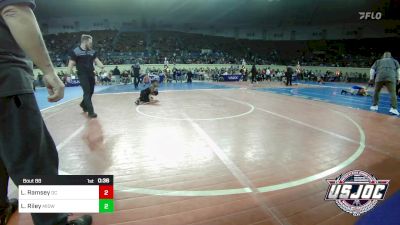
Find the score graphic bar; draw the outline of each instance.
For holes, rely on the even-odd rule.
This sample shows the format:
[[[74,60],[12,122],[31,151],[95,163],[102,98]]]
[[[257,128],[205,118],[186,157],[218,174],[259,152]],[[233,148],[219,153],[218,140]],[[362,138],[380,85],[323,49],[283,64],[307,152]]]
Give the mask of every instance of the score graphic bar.
[[[88,176],[78,176],[72,175],[64,176],[58,175],[60,176],[32,176],[20,178],[19,180],[22,185],[19,186],[19,212],[22,213],[110,213],[114,212],[114,198],[113,177],[112,175]]]

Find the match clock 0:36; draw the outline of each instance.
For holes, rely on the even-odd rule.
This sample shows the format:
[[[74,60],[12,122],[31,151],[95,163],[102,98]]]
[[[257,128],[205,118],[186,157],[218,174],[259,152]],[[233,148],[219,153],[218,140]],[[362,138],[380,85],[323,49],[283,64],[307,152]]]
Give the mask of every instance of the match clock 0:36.
[[[110,184],[110,179],[108,178],[98,178],[97,182],[98,180],[98,184]]]

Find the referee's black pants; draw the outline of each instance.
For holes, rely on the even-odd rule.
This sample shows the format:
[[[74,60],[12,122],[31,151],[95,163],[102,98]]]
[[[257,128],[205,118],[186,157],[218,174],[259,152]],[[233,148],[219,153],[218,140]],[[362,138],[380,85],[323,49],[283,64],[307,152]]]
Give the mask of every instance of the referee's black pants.
[[[134,87],[137,88],[138,88],[139,84],[139,77],[138,76],[134,76]]]
[[[94,114],[94,110],[92,102],[92,96],[94,92],[95,82],[95,78],[93,74],[78,74],[80,84],[83,90],[83,99],[80,105],[90,114]]]
[[[54,141],[49,133],[43,120],[35,98],[33,94],[23,94],[7,97],[0,97],[0,213],[7,203],[8,183],[10,177],[16,185],[21,185],[19,178],[28,175],[57,175],[59,162],[57,150]],[[67,214],[58,214],[31,214],[35,225],[63,225],[67,223]]]
[[[251,83],[257,82],[256,81],[256,75],[252,75],[251,79]]]
[[[286,86],[292,86],[292,76],[286,76],[287,80],[286,82]]]

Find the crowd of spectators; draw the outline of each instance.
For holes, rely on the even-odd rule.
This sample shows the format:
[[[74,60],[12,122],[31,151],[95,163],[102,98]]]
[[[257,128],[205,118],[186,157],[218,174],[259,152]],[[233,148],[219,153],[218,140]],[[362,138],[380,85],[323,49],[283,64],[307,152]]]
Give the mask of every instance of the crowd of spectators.
[[[86,32],[76,32],[74,33],[64,33],[44,35],[44,39],[46,44],[51,58],[55,66],[59,67],[63,67],[67,65],[68,56],[68,52],[72,50],[75,47],[79,45],[81,35]],[[94,31],[88,32],[95,37],[93,41],[97,51],[101,53],[113,52],[114,50],[112,46],[113,41],[118,32],[114,30],[107,30],[103,31]]]
[[[262,65],[279,64],[294,64],[300,61],[301,65],[312,66],[357,67],[369,67],[381,54],[389,46],[397,46],[392,44],[396,41],[389,39],[344,40],[330,41],[275,41],[247,40],[223,37],[167,31],[139,32],[119,32],[115,30],[87,32],[94,37],[94,47],[105,64],[129,64],[136,60],[143,64],[162,64],[166,56],[171,63],[180,64],[239,64],[243,58],[249,63]],[[54,64],[59,67],[65,66],[68,59],[68,51],[79,44],[81,32],[45,35],[45,40]],[[399,49],[391,49],[395,56]]]
[[[252,77],[252,71],[248,68],[246,69],[240,65],[233,65],[225,67],[198,67],[190,69],[180,67],[176,65],[170,65],[163,68],[150,67],[140,70],[141,83],[143,83],[143,78],[147,75],[153,75],[158,77],[162,77],[162,82],[184,82],[190,73],[194,80],[202,80],[219,82],[224,80],[223,75],[241,75],[241,81],[249,81]],[[352,72],[347,72],[343,73],[339,70],[326,70],[328,71],[302,69],[301,67],[296,67],[294,74],[294,80],[305,81],[332,82],[349,82],[358,83],[367,82],[369,78],[366,73]],[[97,85],[126,84],[133,83],[133,70],[121,70],[117,65],[114,69],[107,71],[95,71]],[[254,80],[258,82],[279,82],[284,80],[286,69],[275,69],[265,66],[258,66],[256,68]],[[61,71],[57,74],[67,87],[78,80],[76,74],[68,74],[63,71]],[[44,75],[38,74],[37,78],[36,85],[40,86],[44,86],[42,79]]]

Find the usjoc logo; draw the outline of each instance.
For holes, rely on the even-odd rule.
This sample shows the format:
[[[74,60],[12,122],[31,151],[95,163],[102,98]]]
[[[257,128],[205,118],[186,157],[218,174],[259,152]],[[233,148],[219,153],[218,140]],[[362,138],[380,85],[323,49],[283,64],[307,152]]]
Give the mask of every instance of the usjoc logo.
[[[335,201],[338,206],[343,210],[355,216],[359,216],[364,213],[372,209],[380,200],[384,200],[385,195],[388,189],[390,180],[378,180],[373,176],[364,171],[358,170],[353,170],[341,175],[335,179],[326,179],[329,185],[325,200],[330,201]]]
[[[382,17],[382,13],[380,12],[359,12],[360,16],[360,20],[370,20],[368,19],[376,20],[380,20]]]

